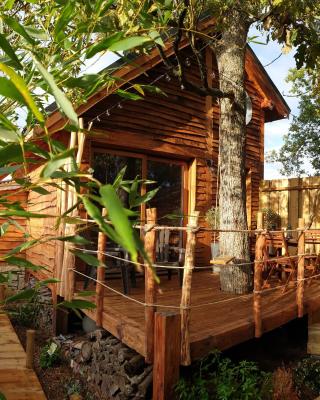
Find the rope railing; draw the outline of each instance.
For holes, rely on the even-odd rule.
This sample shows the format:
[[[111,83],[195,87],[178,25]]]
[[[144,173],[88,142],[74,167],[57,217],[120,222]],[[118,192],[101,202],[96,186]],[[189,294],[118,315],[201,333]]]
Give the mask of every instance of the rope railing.
[[[105,284],[106,283],[73,268],[68,269],[72,271],[79,275],[96,283],[101,285],[108,290],[126,299],[131,301],[144,307],[154,307],[176,309],[183,310],[187,309],[191,310],[192,309],[210,306],[228,302],[236,300],[240,300],[248,298],[252,298],[255,293],[266,293],[278,290],[287,287],[287,285],[279,285],[269,288],[264,289],[260,291],[253,290],[252,293],[241,295],[239,295],[225,299],[210,302],[191,305],[189,306],[161,304],[162,303],[148,303],[141,301],[118,290],[110,286]],[[309,277],[296,280],[292,282],[296,285],[300,281],[309,281],[320,277],[320,273]],[[286,292],[282,295],[289,294],[291,292]]]

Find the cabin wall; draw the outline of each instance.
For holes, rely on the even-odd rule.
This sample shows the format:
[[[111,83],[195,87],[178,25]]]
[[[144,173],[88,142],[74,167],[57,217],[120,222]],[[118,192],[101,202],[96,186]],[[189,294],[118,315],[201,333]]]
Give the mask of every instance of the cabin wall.
[[[55,228],[57,211],[57,190],[49,185],[44,185],[44,188],[50,193],[46,194],[40,194],[33,191],[29,191],[28,199],[27,210],[31,212],[52,215],[47,218],[30,218],[28,225],[28,231],[32,239],[45,239],[58,234]],[[46,270],[41,270],[33,273],[37,279],[44,279],[55,276],[56,269],[55,262],[57,244],[55,240],[51,240],[44,243],[40,243],[26,250],[26,256],[27,260],[37,265],[45,266]],[[42,166],[32,172],[30,175],[31,181],[36,180],[40,173]]]
[[[26,218],[20,217],[10,217],[15,221],[21,226],[22,230],[15,226],[11,224],[4,235],[0,239],[0,257],[4,256],[11,250],[20,245],[25,241],[24,236],[23,230],[25,230],[27,226],[27,222]],[[27,199],[27,193],[25,192],[19,191],[19,187],[14,187],[7,189],[1,188],[0,185],[1,190],[0,195],[8,196],[7,199],[11,202],[20,202],[21,206],[25,206]],[[0,217],[0,226],[6,222],[7,222],[7,217]],[[0,205],[0,211],[6,208]],[[18,255],[24,257],[24,251]],[[0,259],[1,264],[6,262]]]
[[[196,159],[196,181],[194,205],[200,212],[200,225],[206,226],[204,215],[209,208],[214,205],[217,188],[216,182],[218,158],[219,124],[219,105],[208,98],[202,98],[194,94],[181,89],[177,81],[172,79],[168,80],[165,75],[166,71],[162,64],[148,71],[147,76],[141,76],[131,83],[149,84],[157,79],[156,86],[167,95],[147,93],[142,101],[124,100],[116,95],[112,95],[102,100],[83,115],[87,123],[99,114],[99,120],[93,121],[91,147],[96,146],[143,153],[177,159],[185,160],[190,166]],[[259,185],[263,172],[263,137],[264,114],[261,108],[261,97],[255,87],[254,83],[247,79],[246,84],[247,91],[251,98],[253,106],[253,118],[247,127],[246,160],[246,167],[250,178],[246,185],[250,191],[250,197],[248,201],[248,215],[251,226],[255,226],[256,214],[259,204]],[[210,244],[213,236],[208,232],[200,232],[197,236],[197,264],[208,264],[210,257]],[[218,86],[218,73],[214,56],[211,52],[207,58],[213,86]],[[199,83],[198,69],[193,61],[187,72],[189,79],[195,83]],[[184,50],[184,57],[192,57],[188,50]],[[89,151],[89,144],[86,145],[87,151]],[[117,106],[121,100],[121,107]]]

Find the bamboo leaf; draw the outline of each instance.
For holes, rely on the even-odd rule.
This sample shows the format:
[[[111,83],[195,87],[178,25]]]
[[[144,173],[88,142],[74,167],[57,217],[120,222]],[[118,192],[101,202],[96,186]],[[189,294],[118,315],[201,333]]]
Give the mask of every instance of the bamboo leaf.
[[[23,79],[11,68],[4,64],[0,62],[0,70],[4,73],[9,77],[11,81],[21,94],[25,102],[33,113],[36,118],[39,122],[44,122],[44,118],[42,114],[39,110],[26,85]]]
[[[95,309],[96,307],[97,306],[93,303],[89,301],[78,299],[74,299],[71,301],[64,301],[58,304],[60,305],[57,306],[61,306],[75,310],[78,309]]]
[[[16,294],[6,298],[5,301],[5,303],[10,303],[23,300],[30,300],[35,295],[36,291],[35,289],[29,288],[19,292]]]
[[[72,250],[72,254],[73,253],[79,258],[87,264],[91,266],[98,267],[102,265],[104,266],[104,264],[100,263],[98,259],[94,256],[90,254],[85,253],[79,250]]]
[[[55,156],[49,161],[47,163],[42,170],[40,174],[40,176],[46,178],[50,177],[60,168],[66,164],[66,163],[71,162],[72,156],[74,153],[74,149],[69,149]]]
[[[23,68],[15,52],[6,38],[1,32],[0,34],[0,46],[2,49],[14,63],[17,69],[23,69]]]
[[[22,268],[29,269],[33,271],[37,271],[45,268],[42,266],[38,266],[29,261],[19,257],[14,256],[10,256],[5,259],[5,261],[9,264],[15,265]]]
[[[131,50],[132,49],[136,47],[138,47],[144,44],[150,42],[151,44],[152,40],[150,37],[144,36],[131,36],[133,37],[129,37],[116,41],[118,42],[115,42],[109,46],[109,50],[114,52]]]
[[[25,39],[32,45],[35,45],[36,42],[31,37],[20,23],[14,18],[10,16],[6,16],[2,15],[2,18],[7,25],[17,33]]]
[[[108,216],[113,224],[116,233],[121,237],[121,241],[126,250],[128,250],[132,258],[135,262],[137,259],[137,252],[134,239],[133,238],[133,230],[128,218],[124,210],[120,200],[117,195],[115,189],[110,185],[105,185],[100,188],[100,193],[103,203],[105,207],[108,211]]]
[[[70,121],[73,126],[78,127],[78,116],[74,110],[71,102],[59,88],[55,82],[53,77],[36,58],[33,58],[36,66],[39,71],[49,86],[54,97],[57,103],[60,107],[64,114],[68,117]]]
[[[102,51],[107,50],[109,49],[111,45],[119,41],[122,37],[122,32],[118,32],[102,40],[96,44],[92,45],[87,51],[86,56],[87,59],[91,58],[96,54]]]

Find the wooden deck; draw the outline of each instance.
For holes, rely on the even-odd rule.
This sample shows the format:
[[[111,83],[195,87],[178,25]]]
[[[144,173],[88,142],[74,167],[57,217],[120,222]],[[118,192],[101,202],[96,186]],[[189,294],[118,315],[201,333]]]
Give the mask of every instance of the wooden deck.
[[[47,400],[37,377],[33,370],[25,368],[26,358],[25,352],[14,330],[8,317],[4,314],[0,314],[0,392],[5,396],[6,400]]]
[[[190,329],[191,341],[191,356],[193,360],[202,357],[215,348],[223,350],[250,339],[254,338],[253,303],[253,296],[230,295],[220,291],[219,282],[219,277],[206,270],[193,273],[192,294],[192,304]],[[144,306],[136,303],[106,289],[105,288],[103,323],[103,327],[139,353],[145,356],[145,333]],[[268,332],[284,324],[297,317],[296,292],[295,288],[290,288],[284,294],[281,289],[264,292],[262,298],[262,326],[263,332]],[[162,293],[158,295],[158,304],[178,307],[180,302],[181,294],[177,276],[170,281],[164,276],[161,280],[160,286]],[[305,283],[304,310],[306,314],[312,306],[320,305],[320,280],[313,280],[311,284]],[[137,287],[130,290],[130,296],[144,303],[144,282],[142,278],[137,280]],[[116,289],[122,291],[120,280],[110,280],[107,284]],[[94,312],[85,311],[88,315],[94,318]],[[169,310],[167,308],[158,307],[158,311]],[[180,311],[173,307],[170,311]],[[209,305],[207,303],[217,303]]]

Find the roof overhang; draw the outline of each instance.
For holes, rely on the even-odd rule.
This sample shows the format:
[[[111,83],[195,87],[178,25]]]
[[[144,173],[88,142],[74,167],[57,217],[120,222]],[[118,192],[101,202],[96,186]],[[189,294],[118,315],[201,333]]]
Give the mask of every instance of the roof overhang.
[[[249,78],[254,82],[262,99],[261,107],[265,112],[265,122],[269,122],[289,117],[290,111],[289,107],[251,48],[247,45],[245,68]],[[157,49],[153,48],[148,55],[142,55],[136,58],[132,61],[122,66],[112,74],[115,78],[115,84],[110,87],[103,88],[91,96],[87,101],[76,108],[76,112],[79,117],[103,99],[112,94],[119,88],[128,82],[136,78],[162,62],[162,60]],[[52,132],[62,129],[67,124],[68,119],[61,114],[59,110],[55,110],[48,118],[46,122],[47,129]],[[209,32],[214,23],[213,18],[208,18],[202,21],[201,26],[203,32]],[[169,57],[174,53],[173,48],[173,40],[171,37],[165,44],[165,54]],[[183,39],[180,44],[180,48],[184,48],[188,46],[188,39]]]

